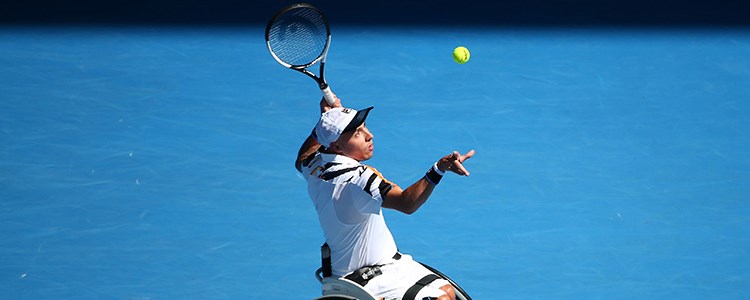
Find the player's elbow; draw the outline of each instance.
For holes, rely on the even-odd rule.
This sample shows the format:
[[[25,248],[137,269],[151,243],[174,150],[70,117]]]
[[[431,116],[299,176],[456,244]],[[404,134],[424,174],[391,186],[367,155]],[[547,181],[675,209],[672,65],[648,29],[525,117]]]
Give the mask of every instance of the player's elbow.
[[[416,212],[418,208],[418,207],[402,201],[394,201],[392,198],[391,201],[388,201],[384,202],[383,207],[395,210],[401,212],[405,214],[410,215]]]
[[[387,195],[383,201],[383,207],[391,209],[396,210],[405,214],[410,215],[415,213],[420,207],[423,202],[418,199],[414,199],[410,193],[404,191],[397,187],[395,187],[389,191]]]
[[[413,203],[406,204],[406,203],[403,205],[396,209],[403,213],[409,215],[416,213],[420,206]]]
[[[415,213],[418,210],[414,208],[409,208],[407,209],[399,209],[399,211],[407,215],[411,215]]]

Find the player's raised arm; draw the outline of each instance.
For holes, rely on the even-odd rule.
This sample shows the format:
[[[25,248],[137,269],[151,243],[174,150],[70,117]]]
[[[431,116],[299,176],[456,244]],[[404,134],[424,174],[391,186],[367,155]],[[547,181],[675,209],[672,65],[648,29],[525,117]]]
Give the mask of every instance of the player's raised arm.
[[[295,161],[295,168],[299,171],[301,171],[303,161],[315,153],[321,145],[317,141],[311,133],[303,143],[299,149],[297,157]],[[342,107],[341,100],[334,95],[335,101],[333,105],[329,105],[325,98],[321,99],[320,104],[320,112],[321,114],[335,107]]]

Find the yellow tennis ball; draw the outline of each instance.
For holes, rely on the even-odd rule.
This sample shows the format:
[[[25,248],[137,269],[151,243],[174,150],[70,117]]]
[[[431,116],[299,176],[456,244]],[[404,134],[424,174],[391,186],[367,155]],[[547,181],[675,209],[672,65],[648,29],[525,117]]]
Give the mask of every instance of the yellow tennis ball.
[[[454,49],[453,54],[453,58],[457,64],[463,64],[467,62],[470,58],[470,54],[469,50],[465,47],[463,46],[459,46]]]

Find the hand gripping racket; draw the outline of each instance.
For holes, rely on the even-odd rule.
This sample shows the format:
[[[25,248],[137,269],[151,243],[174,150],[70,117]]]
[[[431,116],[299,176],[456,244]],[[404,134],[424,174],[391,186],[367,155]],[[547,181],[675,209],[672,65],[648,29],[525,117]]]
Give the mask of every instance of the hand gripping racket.
[[[328,104],[333,105],[336,100],[324,77],[324,67],[331,39],[329,22],[325,16],[318,8],[306,3],[297,3],[282,9],[274,15],[266,26],[265,37],[267,46],[271,54],[277,62],[286,67],[303,73],[314,79],[318,84]],[[318,76],[306,69],[319,62],[320,64]]]

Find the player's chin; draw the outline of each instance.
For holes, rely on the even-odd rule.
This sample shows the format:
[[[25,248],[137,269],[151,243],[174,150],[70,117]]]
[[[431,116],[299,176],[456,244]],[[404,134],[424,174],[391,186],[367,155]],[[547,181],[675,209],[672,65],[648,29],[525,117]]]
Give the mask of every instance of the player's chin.
[[[362,160],[367,160],[373,157],[374,153],[373,149],[371,148],[362,153]]]

